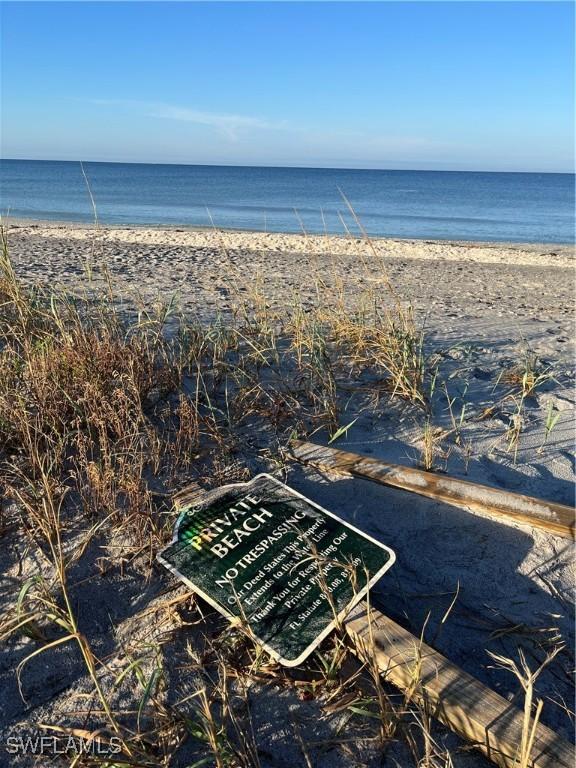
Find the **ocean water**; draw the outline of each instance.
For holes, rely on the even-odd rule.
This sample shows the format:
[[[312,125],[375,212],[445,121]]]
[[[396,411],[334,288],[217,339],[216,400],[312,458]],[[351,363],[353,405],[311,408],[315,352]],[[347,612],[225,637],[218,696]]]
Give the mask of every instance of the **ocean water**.
[[[355,170],[104,163],[83,164],[101,223],[200,227],[215,226],[233,229],[285,232],[335,233],[358,232],[358,228],[341,195],[347,196],[364,228],[370,235],[408,238],[557,243],[574,243],[574,174],[558,174]],[[19,218],[93,222],[93,209],[79,162],[1,160],[0,165],[0,212]]]

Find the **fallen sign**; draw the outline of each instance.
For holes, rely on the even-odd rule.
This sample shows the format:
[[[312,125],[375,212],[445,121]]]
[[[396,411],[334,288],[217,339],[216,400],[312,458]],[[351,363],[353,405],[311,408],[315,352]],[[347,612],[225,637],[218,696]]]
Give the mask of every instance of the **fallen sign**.
[[[261,474],[246,483],[225,486],[207,494],[196,504],[183,491],[175,498],[181,512],[175,525],[171,543],[157,555],[158,560],[216,609],[232,621],[244,620],[252,635],[276,660],[287,666],[298,666],[366,594],[373,585],[394,563],[395,555],[393,551],[269,475]]]
[[[522,711],[463,670],[388,617],[361,600],[342,622],[361,660],[369,659],[371,666],[375,665],[383,677],[427,709],[430,714],[485,753],[488,758],[502,768],[519,768],[519,746],[522,742],[525,719]],[[539,722],[535,728],[532,752],[525,764],[530,768],[573,768],[575,761],[574,746]],[[222,500],[222,494],[235,488],[239,499],[251,484],[223,487],[208,494],[197,489],[183,489],[175,498],[175,504],[183,511],[175,527],[175,542],[160,554],[159,560],[179,575],[163,558],[178,539],[176,534],[184,522],[193,518],[192,510],[204,511]],[[228,617],[234,618],[233,612],[219,605],[197,586],[204,578],[194,571],[191,579],[184,577],[184,581]],[[293,495],[312,506],[316,515],[319,510],[334,519],[347,529],[352,528],[345,523],[277,481],[268,479],[288,492],[290,503]],[[384,564],[384,572],[394,561],[394,553],[389,550],[390,560]],[[361,533],[364,547],[367,541],[383,546]],[[205,561],[196,561],[199,568],[203,568]],[[305,655],[291,662],[294,667]],[[213,540],[208,533],[208,543]]]

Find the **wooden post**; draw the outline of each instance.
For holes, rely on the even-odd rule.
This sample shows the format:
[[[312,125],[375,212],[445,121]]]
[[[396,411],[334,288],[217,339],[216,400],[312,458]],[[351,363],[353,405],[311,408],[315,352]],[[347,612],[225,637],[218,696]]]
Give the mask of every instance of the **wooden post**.
[[[575,510],[571,507],[443,475],[394,464],[353,453],[300,441],[293,441],[293,456],[301,462],[310,464],[320,469],[346,473],[405,490],[460,507],[469,507],[495,516],[523,522],[567,538],[574,538],[575,526]]]
[[[522,735],[523,713],[513,705],[386,616],[361,602],[345,620],[345,628],[362,659],[368,655],[376,659],[379,671],[386,679],[402,690],[414,691],[412,698],[427,706],[431,714],[463,738],[473,743],[495,764],[504,768],[517,768]],[[576,757],[573,745],[545,726],[538,724],[531,758],[528,764],[531,768],[574,768]]]

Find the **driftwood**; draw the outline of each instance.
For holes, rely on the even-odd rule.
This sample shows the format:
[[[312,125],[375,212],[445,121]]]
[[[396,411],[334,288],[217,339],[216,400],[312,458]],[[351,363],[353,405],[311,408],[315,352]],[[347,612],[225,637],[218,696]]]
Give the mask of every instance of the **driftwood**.
[[[300,441],[294,441],[292,445],[294,457],[301,462],[310,464],[320,469],[345,473],[364,478],[389,486],[409,491],[450,504],[471,508],[499,517],[506,518],[531,525],[567,538],[573,538],[575,530],[575,510],[571,507],[447,476],[390,463],[353,453]]]
[[[344,625],[361,658],[375,658],[380,672],[389,681],[400,689],[411,693],[411,698],[428,707],[430,714],[439,720],[460,736],[476,745],[495,764],[504,768],[518,768],[519,751],[522,740],[523,713],[500,695],[484,685],[386,616],[361,602],[351,613]],[[576,757],[573,745],[540,723],[536,728],[535,740],[528,765],[534,768],[574,768]]]

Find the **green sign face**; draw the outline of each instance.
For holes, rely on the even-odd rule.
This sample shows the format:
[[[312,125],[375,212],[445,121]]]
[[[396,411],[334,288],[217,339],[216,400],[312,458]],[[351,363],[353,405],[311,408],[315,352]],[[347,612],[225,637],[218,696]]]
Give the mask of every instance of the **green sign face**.
[[[273,657],[286,666],[295,666],[301,663],[347,613],[394,562],[394,552],[267,474],[260,474],[249,483],[228,486],[209,494],[204,504],[184,507],[176,523],[172,541],[158,556],[158,560],[220,612],[232,620],[241,618],[247,623],[254,637]]]

